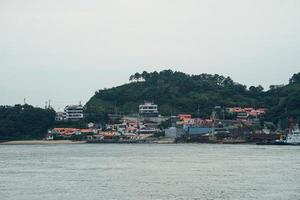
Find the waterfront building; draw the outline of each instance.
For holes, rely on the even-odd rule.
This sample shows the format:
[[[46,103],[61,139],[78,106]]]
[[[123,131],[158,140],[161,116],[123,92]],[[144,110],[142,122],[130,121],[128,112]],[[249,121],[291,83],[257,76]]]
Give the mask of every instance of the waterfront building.
[[[214,132],[212,127],[200,126],[189,125],[185,125],[184,124],[183,129],[188,135],[204,135],[210,133]]]
[[[51,133],[53,132],[49,130],[47,134],[45,139],[48,140],[53,140],[54,138],[53,134]]]
[[[177,136],[177,128],[175,127],[171,127],[167,129],[165,129],[165,137],[172,138],[176,138]]]

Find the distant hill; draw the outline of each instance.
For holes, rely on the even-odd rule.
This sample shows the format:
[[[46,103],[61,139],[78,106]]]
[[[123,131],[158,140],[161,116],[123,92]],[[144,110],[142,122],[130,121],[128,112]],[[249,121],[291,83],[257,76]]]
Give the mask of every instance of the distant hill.
[[[102,118],[108,113],[113,113],[117,112],[125,114],[134,113],[138,113],[138,105],[146,101],[152,101],[159,105],[159,110],[161,114],[167,116],[182,113],[190,113],[195,116],[199,114],[202,117],[208,117],[215,106],[222,106],[227,107],[236,106],[265,107],[269,109],[267,117],[277,121],[281,118],[300,116],[300,73],[296,74],[290,79],[290,84],[283,86],[271,86],[270,90],[266,91],[260,86],[252,86],[248,88],[244,85],[235,82],[229,77],[225,77],[221,75],[202,74],[198,75],[190,75],[180,72],[169,70],[165,70],[160,72],[150,72],[136,73],[130,77],[130,83],[108,89],[102,89],[96,92],[94,96],[87,102],[86,107],[88,113],[91,118]]]
[[[7,106],[0,106],[0,141],[13,140],[36,139],[40,139],[44,137],[50,127],[54,124],[55,112],[52,108],[46,109],[37,108],[27,104],[23,105]]]

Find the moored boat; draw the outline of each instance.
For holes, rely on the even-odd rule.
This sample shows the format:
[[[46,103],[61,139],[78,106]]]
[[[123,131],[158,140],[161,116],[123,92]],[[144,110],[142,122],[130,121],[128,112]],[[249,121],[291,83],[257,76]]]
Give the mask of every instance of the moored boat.
[[[281,140],[276,140],[275,144],[278,145],[300,145],[300,131],[298,125],[296,125],[296,127],[290,131],[290,133],[284,138],[279,139]]]

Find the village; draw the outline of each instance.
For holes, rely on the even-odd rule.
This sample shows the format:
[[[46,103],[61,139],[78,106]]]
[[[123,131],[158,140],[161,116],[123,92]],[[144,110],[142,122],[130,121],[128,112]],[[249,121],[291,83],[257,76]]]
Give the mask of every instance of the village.
[[[281,130],[280,125],[276,125],[271,122],[261,120],[261,118],[268,110],[264,108],[236,107],[223,108],[216,105],[209,118],[205,118],[194,117],[190,114],[179,114],[175,116],[166,117],[160,115],[158,106],[152,102],[145,102],[139,106],[139,113],[131,115],[110,115],[110,123],[102,124],[91,122],[87,123],[86,128],[56,127],[48,131],[45,140],[61,140],[84,141],[88,143],[187,143],[191,142],[206,143],[239,144],[247,143],[260,144],[272,144],[279,143],[284,144],[287,137],[294,129]],[[78,121],[85,118],[84,107],[80,105],[65,106],[64,112],[57,112],[56,117],[56,121]],[[225,118],[225,114],[231,116],[230,120]],[[296,131],[297,125],[294,125]]]

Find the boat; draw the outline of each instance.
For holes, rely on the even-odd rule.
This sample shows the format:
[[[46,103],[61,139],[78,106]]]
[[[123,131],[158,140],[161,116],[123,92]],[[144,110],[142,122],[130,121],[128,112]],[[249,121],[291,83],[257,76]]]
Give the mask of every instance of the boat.
[[[146,139],[136,135],[133,137],[132,135],[134,134],[128,135],[130,134],[124,135],[117,135],[117,133],[112,133],[110,134],[104,134],[88,135],[86,141],[88,143],[145,143],[146,141]]]
[[[137,140],[131,139],[126,140],[118,139],[100,139],[98,140],[87,140],[87,143],[112,143],[125,144],[140,143],[144,143],[147,141],[145,140],[141,140],[141,139],[139,140],[135,139]]]
[[[284,138],[279,139],[281,140],[276,140],[275,144],[280,145],[300,145],[300,132],[298,124],[297,124],[294,129],[290,130],[292,131]]]

